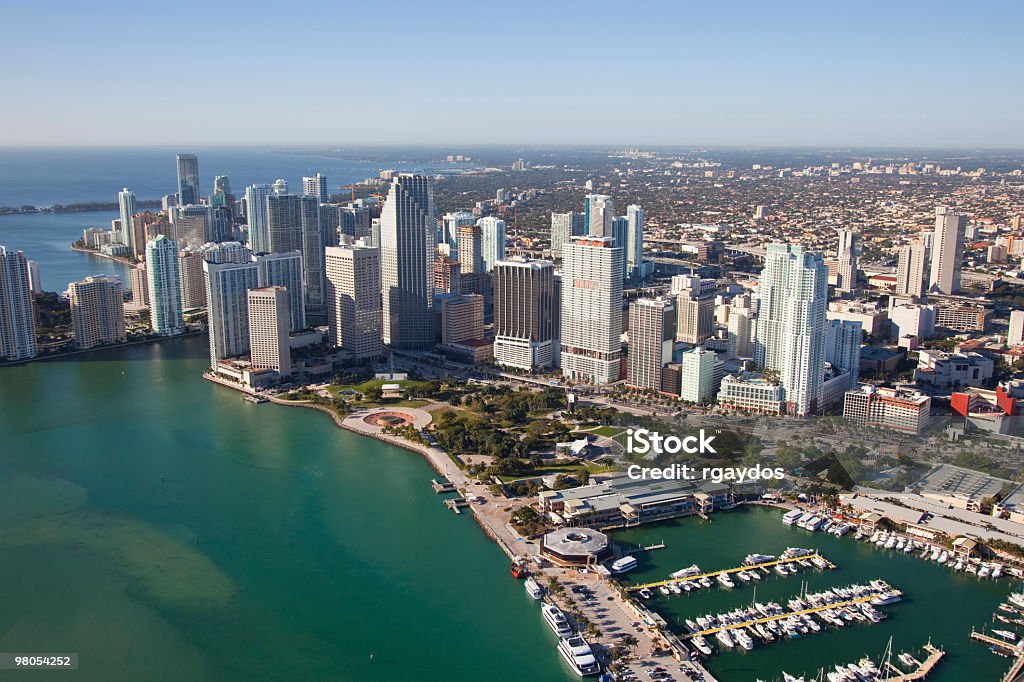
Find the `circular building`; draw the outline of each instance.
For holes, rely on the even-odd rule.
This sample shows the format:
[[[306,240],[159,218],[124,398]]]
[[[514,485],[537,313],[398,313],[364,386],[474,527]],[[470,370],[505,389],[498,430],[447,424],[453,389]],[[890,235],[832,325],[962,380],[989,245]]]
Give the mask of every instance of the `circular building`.
[[[607,535],[599,531],[587,528],[571,528],[567,527],[554,530],[543,536],[540,547],[540,554],[554,563],[561,566],[590,565],[606,560],[612,556],[612,547]]]

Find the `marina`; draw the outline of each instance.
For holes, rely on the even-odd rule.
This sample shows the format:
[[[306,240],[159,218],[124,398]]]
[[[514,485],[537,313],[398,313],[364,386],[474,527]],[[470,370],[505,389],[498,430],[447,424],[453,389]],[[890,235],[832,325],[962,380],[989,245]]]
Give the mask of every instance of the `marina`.
[[[640,565],[628,575],[632,595],[638,596],[641,585],[663,582],[666,575],[692,566],[735,565],[737,554],[757,548],[763,555],[782,556],[786,547],[801,545],[828,559],[836,570],[802,570],[800,580],[808,585],[799,591],[795,582],[781,579],[772,569],[758,581],[744,585],[736,579],[737,589],[700,590],[678,595],[647,588],[651,596],[638,602],[660,616],[687,649],[699,651],[697,633],[711,654],[701,651],[704,666],[720,680],[760,680],[780,682],[782,669],[797,679],[815,680],[819,671],[833,671],[835,663],[870,658],[880,665],[889,637],[893,637],[923,665],[913,670],[894,657],[891,661],[901,672],[888,669],[889,679],[958,682],[964,679],[999,680],[1010,665],[1007,659],[991,655],[985,648],[969,641],[970,623],[989,622],[999,603],[1008,600],[1005,586],[964,572],[952,572],[932,561],[923,562],[911,552],[882,552],[864,542],[852,542],[852,533],[813,532],[779,523],[779,509],[744,507],[716,518],[714,531],[706,524],[683,520],[614,534],[614,541],[631,547],[658,539],[669,545],[666,550],[640,557]],[[746,618],[731,625],[743,625],[754,646],[748,651],[735,639],[732,647],[723,647],[713,632],[717,625],[691,631],[686,624],[703,614],[725,614],[773,602],[791,614],[788,602],[801,592],[813,594],[854,584],[867,585],[876,578],[907,591],[897,608],[868,603],[884,617],[881,622],[844,620],[844,627],[826,623],[811,612],[820,629],[797,638],[771,633],[773,641],[768,642],[748,622],[767,618]],[[935,596],[953,590],[965,597],[951,618],[948,602]],[[929,645],[941,653],[926,653]]]
[[[710,581],[715,580],[723,587],[730,589],[736,585],[731,577],[736,576],[743,582],[750,582],[756,579],[750,574],[756,572],[767,573],[770,568],[780,575],[786,575],[798,572],[796,567],[833,570],[837,566],[815,551],[791,547],[789,551],[796,551],[791,555],[768,560],[705,573],[695,572],[689,575],[682,573],[664,580],[628,586],[627,592],[636,592],[664,587],[672,588],[674,586],[691,588],[695,586],[710,587]],[[780,572],[778,567],[784,567]]]

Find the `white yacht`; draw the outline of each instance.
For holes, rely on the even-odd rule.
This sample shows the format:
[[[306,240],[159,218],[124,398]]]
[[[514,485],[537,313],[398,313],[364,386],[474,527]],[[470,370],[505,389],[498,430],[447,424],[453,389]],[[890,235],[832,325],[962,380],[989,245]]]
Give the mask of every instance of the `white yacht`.
[[[750,635],[746,632],[744,628],[737,628],[732,631],[736,640],[743,649],[748,650],[753,650],[754,646],[754,642]]]
[[[545,621],[557,636],[561,638],[571,636],[573,631],[564,613],[556,606],[552,604],[544,604],[542,607],[542,615]]]
[[[642,598],[646,600],[652,598],[653,594],[651,592],[648,588],[643,588],[638,592]]]
[[[1008,600],[1011,605],[1024,609],[1024,592],[1014,592],[1009,595]]]
[[[704,637],[700,635],[696,635],[689,640],[699,652],[707,656],[712,655],[712,650]]]
[[[938,558],[938,563],[940,564],[944,564],[948,561],[949,557],[949,553],[947,551],[943,551]]]
[[[752,578],[744,571],[739,571],[736,575],[744,582],[751,582]]]
[[[729,633],[726,629],[722,629],[715,633],[716,639],[720,642],[722,646],[727,648],[731,648],[736,645]]]
[[[533,599],[538,600],[543,597],[543,589],[532,576],[525,579],[524,586],[527,592]]]
[[[893,535],[887,539],[884,545],[884,549],[892,549],[896,546],[897,540],[897,536]]]
[[[612,563],[610,569],[612,574],[620,574],[625,573],[633,569],[637,566],[637,562],[636,558],[630,555],[627,555],[619,559]]]
[[[561,639],[557,649],[564,659],[579,676],[597,675],[600,671],[600,667],[589,645],[583,637],[579,635]]]
[[[716,579],[721,586],[725,588],[731,588],[735,587],[735,583],[733,582],[731,578],[728,574],[723,572],[717,575]]]
[[[786,525],[794,525],[800,518],[803,514],[803,512],[797,509],[785,513],[783,517],[783,523]]]
[[[772,561],[776,559],[775,555],[753,553],[748,555],[744,560],[744,564],[749,565],[756,565]]]
[[[703,572],[698,565],[694,564],[689,567],[676,571],[670,574],[670,577],[674,579],[693,577],[701,574]]]

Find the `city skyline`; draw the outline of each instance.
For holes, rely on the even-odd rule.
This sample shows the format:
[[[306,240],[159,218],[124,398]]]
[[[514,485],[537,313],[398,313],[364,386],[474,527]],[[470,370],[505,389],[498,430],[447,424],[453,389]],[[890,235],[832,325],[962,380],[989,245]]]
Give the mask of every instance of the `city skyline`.
[[[400,3],[383,24],[346,33],[346,51],[332,49],[333,28],[352,20],[351,9],[323,3],[299,14],[261,12],[250,4],[230,3],[200,7],[204,21],[189,25],[189,50],[153,50],[132,61],[101,38],[124,19],[114,4],[84,7],[63,4],[67,25],[53,25],[46,10],[23,5],[9,8],[0,35],[0,55],[32,61],[33,70],[10,69],[0,76],[0,87],[16,95],[16,104],[0,113],[0,145],[439,143],[687,144],[1022,147],[1024,135],[1010,114],[1024,104],[1007,51],[1014,45],[1023,10],[1012,3],[989,3],[989,12],[950,4],[905,3],[848,10],[796,4],[781,7],[745,4],[742,21],[716,7],[658,4],[640,11],[611,4],[543,6],[544,21],[535,21],[529,4],[515,11],[452,1],[440,7]],[[190,84],[192,108],[167,107],[163,96],[139,97],[128,118],[113,98],[97,96],[116,72],[119,82],[145,83],[158,73],[206,69],[215,62],[221,74],[258,74],[270,81],[286,78],[304,97],[264,100],[259,108],[245,98],[225,96],[220,77]],[[636,98],[614,97],[601,107],[585,107],[593,74],[642,94],[642,105],[624,104]],[[481,35],[499,49],[476,50],[472,59],[432,38],[456,27],[467,35]],[[633,25],[642,37],[631,50],[591,51],[583,63],[566,31],[598,44],[613,44],[629,34],[621,27]],[[321,87],[330,76],[359,87],[362,99],[374,105],[354,109],[345,88]],[[166,18],[154,8],[139,7],[132,18],[135,25],[161,26]],[[410,54],[423,54],[432,67],[420,73],[403,68]],[[410,101],[416,103],[417,127],[403,125]],[[504,76],[522,87],[492,88],[491,81]],[[74,97],[77,117],[64,116],[62,102]],[[382,34],[403,48],[379,50]],[[390,81],[351,74],[392,73]],[[333,116],[309,117],[309,110],[333,111]],[[51,32],[42,41],[39,26]]]

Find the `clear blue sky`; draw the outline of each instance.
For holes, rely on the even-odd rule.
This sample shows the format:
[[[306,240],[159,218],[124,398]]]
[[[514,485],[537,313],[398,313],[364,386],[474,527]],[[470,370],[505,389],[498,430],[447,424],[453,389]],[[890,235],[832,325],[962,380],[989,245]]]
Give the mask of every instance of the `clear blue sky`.
[[[427,143],[947,146],[1024,147],[1024,74],[1021,44],[1024,4],[1015,1],[759,2],[613,2],[561,0],[505,2],[234,2],[57,2],[6,2],[0,22],[0,145]]]

